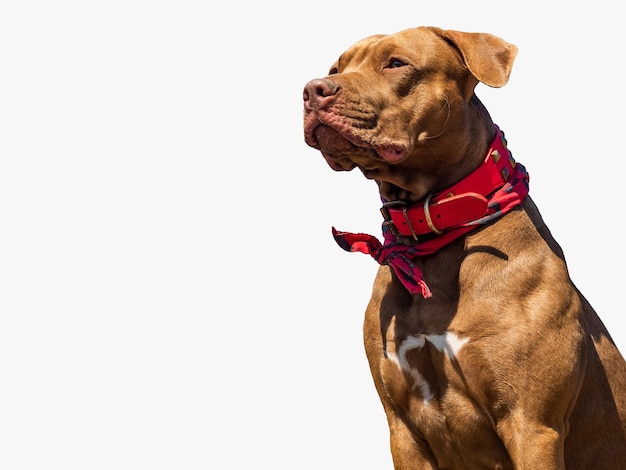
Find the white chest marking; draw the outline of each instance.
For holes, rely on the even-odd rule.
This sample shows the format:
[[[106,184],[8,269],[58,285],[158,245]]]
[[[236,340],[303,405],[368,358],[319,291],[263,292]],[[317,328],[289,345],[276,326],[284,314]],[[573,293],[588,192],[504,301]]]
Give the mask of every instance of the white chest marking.
[[[397,355],[393,353],[388,353],[388,359],[394,363],[404,372],[410,376],[413,381],[412,389],[421,391],[421,393],[426,404],[433,398],[432,389],[417,368],[411,367],[406,354],[413,349],[421,349],[427,341],[435,347],[439,351],[444,352],[450,360],[455,361],[460,350],[469,340],[469,338],[461,338],[450,332],[439,335],[424,335],[410,336],[401,342],[397,350]]]
[[[446,353],[446,354],[451,360],[455,360],[460,350],[469,340],[469,338],[460,338],[455,333],[447,332],[441,335],[425,335],[426,340],[430,342],[438,350]]]

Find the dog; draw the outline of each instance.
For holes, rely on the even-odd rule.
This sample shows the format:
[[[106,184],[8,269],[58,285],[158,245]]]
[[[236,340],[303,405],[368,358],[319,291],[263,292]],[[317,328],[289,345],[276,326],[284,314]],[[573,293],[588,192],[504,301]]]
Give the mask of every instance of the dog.
[[[505,136],[474,92],[479,82],[498,89],[508,82],[518,48],[493,34],[417,27],[386,35],[373,35],[357,42],[340,55],[326,77],[309,81],[303,90],[305,144],[320,151],[330,167],[339,172],[358,168],[366,178],[375,181],[382,201],[382,241],[374,235],[331,230],[341,248],[370,255],[380,264],[363,324],[364,344],[373,380],[388,421],[392,459],[396,470],[423,469],[609,470],[626,469],[626,362],[599,317],[570,279],[564,256],[529,195],[529,176],[525,167],[514,159]]]

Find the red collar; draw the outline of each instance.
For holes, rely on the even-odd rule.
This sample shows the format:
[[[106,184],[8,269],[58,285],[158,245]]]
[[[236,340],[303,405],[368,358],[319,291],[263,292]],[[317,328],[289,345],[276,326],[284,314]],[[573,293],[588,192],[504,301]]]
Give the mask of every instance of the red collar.
[[[515,162],[507,148],[504,135],[496,125],[496,135],[482,165],[465,178],[448,189],[420,203],[407,207],[397,202],[386,203],[381,210],[385,219],[383,225],[384,245],[373,235],[337,231],[333,226],[333,235],[336,241],[345,251],[368,253],[382,265],[390,265],[398,278],[411,294],[421,293],[425,299],[432,296],[419,268],[413,260],[418,257],[433,254],[456,239],[482,225],[487,224],[520,205],[528,193],[529,176],[523,165]],[[417,242],[411,246],[397,241],[397,235],[412,236]],[[436,234],[423,241],[417,238],[426,234]]]
[[[381,212],[385,220],[383,224],[396,236],[409,236],[419,241],[418,237],[424,235],[432,233],[439,235],[448,230],[482,218],[488,213],[489,197],[492,193],[506,184],[516,172],[516,163],[507,147],[507,142],[501,130],[496,126],[496,135],[482,164],[469,175],[451,187],[434,195],[427,196],[424,202],[408,206],[402,201],[394,201],[384,202]]]

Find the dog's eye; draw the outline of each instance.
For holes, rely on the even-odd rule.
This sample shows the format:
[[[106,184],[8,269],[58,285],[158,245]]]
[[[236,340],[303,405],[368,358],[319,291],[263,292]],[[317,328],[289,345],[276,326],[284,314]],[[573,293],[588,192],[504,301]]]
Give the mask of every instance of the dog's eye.
[[[391,68],[398,68],[403,67],[407,65],[406,63],[399,59],[394,59],[396,58],[389,60],[389,64],[388,67]]]
[[[338,68],[336,67],[332,67],[329,71],[328,75],[333,75],[338,73]]]

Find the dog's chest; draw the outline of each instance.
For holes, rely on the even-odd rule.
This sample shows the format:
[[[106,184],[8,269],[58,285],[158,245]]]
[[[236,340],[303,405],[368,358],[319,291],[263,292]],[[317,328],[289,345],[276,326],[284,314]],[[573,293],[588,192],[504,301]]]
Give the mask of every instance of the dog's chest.
[[[440,329],[434,332],[422,332],[422,328],[409,330],[397,327],[396,320],[393,318],[386,332],[381,367],[386,388],[394,401],[401,402],[413,401],[415,406],[419,409],[437,404],[446,399],[447,395],[457,387],[463,379],[460,372],[465,361],[471,338],[454,330]]]
[[[387,272],[383,269],[378,280],[379,292],[385,292],[384,300],[374,297],[365,320],[366,349],[371,362],[377,365],[386,392],[391,400],[407,411],[413,421],[423,422],[432,420],[434,426],[447,421],[444,415],[450,414],[453,420],[460,413],[466,423],[473,427],[482,425],[484,418],[475,408],[475,394],[480,387],[481,380],[473,375],[482,359],[480,338],[472,338],[472,330],[458,313],[453,302],[444,302],[441,295],[438,299],[429,299],[427,308],[422,302],[416,305],[408,298],[393,291]]]
[[[507,462],[506,453],[495,431],[485,404],[487,400],[480,375],[472,371],[485,371],[480,367],[469,367],[470,363],[479,364],[476,349],[472,347],[472,338],[451,330],[446,330],[436,334],[420,334],[391,338],[394,329],[392,324],[387,336],[386,353],[381,359],[381,371],[385,390],[392,402],[396,403],[400,415],[404,414],[404,419],[411,422],[418,434],[428,442],[432,452],[436,455],[441,465],[445,465],[446,460],[461,461],[468,459],[467,452],[471,451],[490,455],[500,462]],[[443,437],[451,435],[458,436],[453,442]]]

